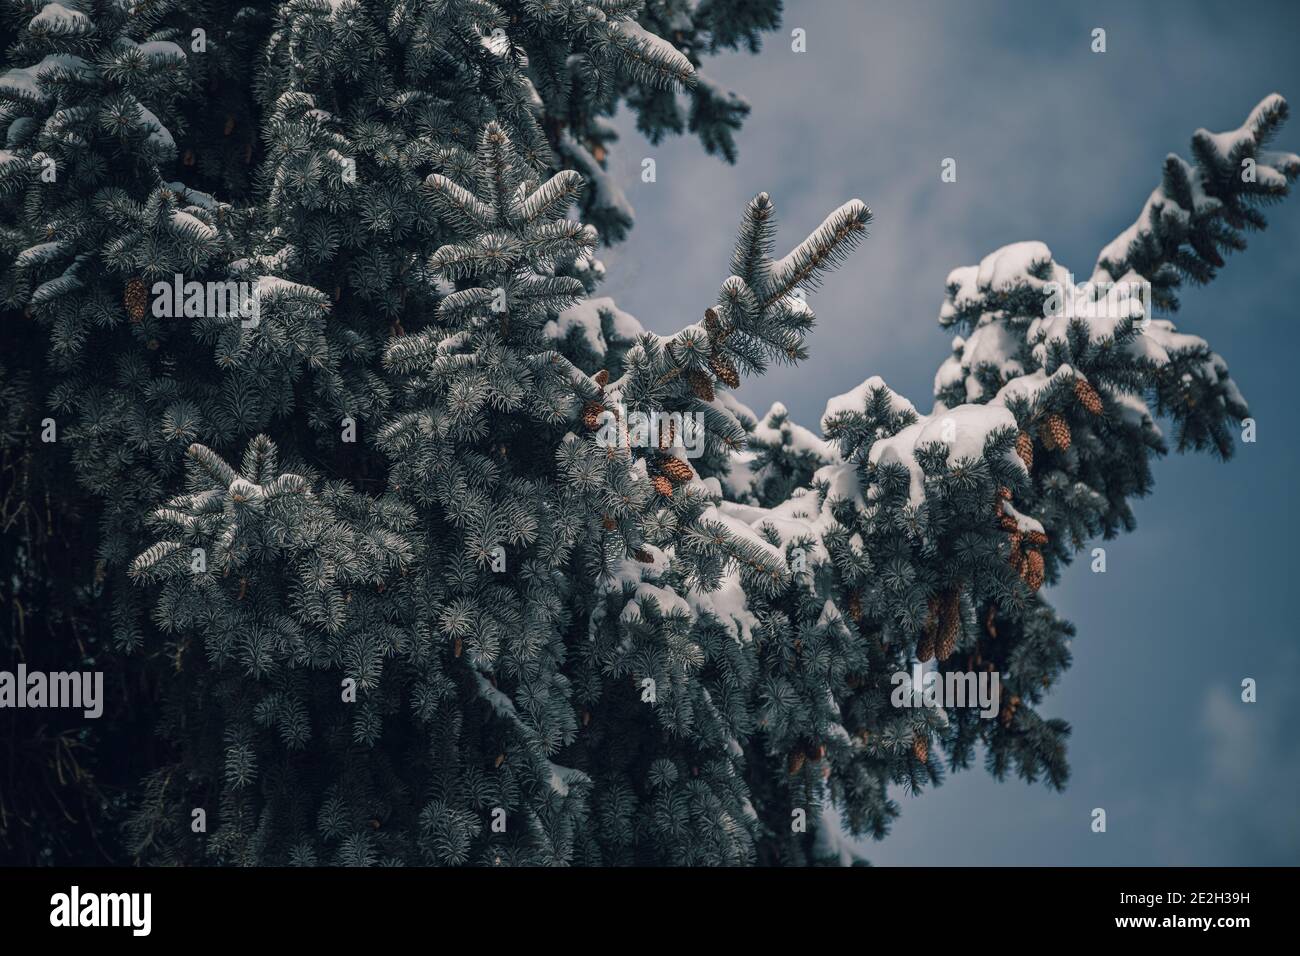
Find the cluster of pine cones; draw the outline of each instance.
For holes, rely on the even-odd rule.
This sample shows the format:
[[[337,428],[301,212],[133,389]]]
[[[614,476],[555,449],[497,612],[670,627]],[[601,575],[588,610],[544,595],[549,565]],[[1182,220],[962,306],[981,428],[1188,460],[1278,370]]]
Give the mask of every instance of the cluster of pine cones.
[[[999,488],[996,504],[1001,528],[1008,533],[1010,544],[1009,563],[1016,568],[1022,579],[1032,590],[1037,591],[1045,581],[1045,564],[1040,548],[1048,543],[1047,535],[1039,531],[1022,532],[1015,518],[1002,511],[1002,502],[1011,499],[1011,490],[1004,486]]]

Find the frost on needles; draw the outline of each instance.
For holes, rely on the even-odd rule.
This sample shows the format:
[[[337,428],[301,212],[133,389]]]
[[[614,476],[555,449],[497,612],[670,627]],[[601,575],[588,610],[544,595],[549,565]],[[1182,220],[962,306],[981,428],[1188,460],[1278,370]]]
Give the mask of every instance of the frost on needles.
[[[746,105],[701,70],[704,53],[758,44],[779,3],[549,2],[290,0],[267,8],[203,5],[207,50],[192,50],[188,5],[160,0],[57,17],[24,4],[4,8],[17,37],[0,80],[0,225],[6,326],[16,331],[0,372],[5,462],[28,460],[29,494],[68,503],[53,528],[32,527],[3,551],[20,589],[60,608],[45,639],[114,663],[133,697],[95,726],[101,752],[129,754],[129,800],[104,801],[103,828],[127,819],[122,857],[156,863],[433,864],[715,864],[851,862],[858,851],[835,835],[883,836],[899,810],[895,795],[935,785],[983,748],[990,773],[1064,784],[1067,726],[1036,711],[1068,663],[1070,629],[1039,593],[1088,542],[1133,527],[1129,500],[1151,489],[1150,459],[1167,447],[1155,420],[1170,421],[1179,447],[1228,453],[1245,404],[1219,355],[1122,291],[1145,281],[1166,315],[1183,281],[1207,282],[1300,171],[1298,157],[1268,148],[1287,106],[1270,96],[1231,134],[1196,133],[1190,161],[1171,156],[1136,224],[1102,251],[1092,277],[1104,314],[1058,314],[1044,304],[1068,275],[1041,243],[1017,243],[950,275],[939,322],[956,334],[927,415],[876,377],[829,402],[817,435],[776,405],[760,417],[733,397],[742,378],[806,357],[814,316],[805,294],[866,239],[870,211],[851,200],[785,256],[776,257],[774,203],[762,193],[743,210],[731,261],[718,250],[720,290],[695,324],[658,336],[602,295],[599,247],[624,235],[635,215],[608,171],[614,109],[629,104],[652,139],[688,129],[726,160]],[[1000,673],[1001,713],[891,706],[891,675],[920,659],[942,670]],[[260,291],[259,321],[154,316],[146,290],[179,274],[196,281],[243,281]],[[55,595],[41,575],[56,531],[91,543],[63,574],[94,584]],[[638,413],[672,423],[647,443],[632,435]],[[40,444],[31,423],[54,417],[59,441]],[[674,429],[700,423],[691,454]],[[161,744],[141,757],[139,734],[155,731]]]

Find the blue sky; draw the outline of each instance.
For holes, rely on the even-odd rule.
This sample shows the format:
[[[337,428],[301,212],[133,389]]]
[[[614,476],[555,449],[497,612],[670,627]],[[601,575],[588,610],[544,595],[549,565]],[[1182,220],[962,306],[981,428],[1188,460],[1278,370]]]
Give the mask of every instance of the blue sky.
[[[933,374],[950,347],[936,320],[947,273],[1013,241],[1042,240],[1080,279],[1090,274],[1099,249],[1135,219],[1170,150],[1186,156],[1194,129],[1234,129],[1263,95],[1279,91],[1300,110],[1300,5],[1285,3],[1079,3],[787,0],[784,26],[759,55],[725,55],[706,62],[703,71],[752,103],[734,168],[707,156],[688,136],[648,145],[625,115],[612,164],[638,214],[630,240],[603,255],[610,275],[604,290],[648,327],[665,334],[699,318],[725,277],[735,227],[746,201],[761,189],[772,193],[782,222],[780,255],[850,196],[864,199],[876,216],[866,245],[810,299],[819,317],[808,362],[745,383],[738,395],[760,412],[779,398],[800,422],[815,426],[826,400],[876,373],[922,408],[930,407]],[[1300,197],[1269,211],[1271,225],[1206,288],[1185,290],[1178,328],[1205,336],[1228,363],[1258,421],[1258,439],[1229,462],[1173,454],[1156,464],[1156,493],[1137,505],[1138,531],[1107,544],[1108,573],[1095,576],[1081,563],[1048,596],[1077,627],[1073,667],[1042,710],[1072,723],[1072,783],[1063,794],[1013,780],[998,784],[976,768],[917,798],[897,793],[904,814],[888,839],[865,847],[875,864],[1300,864],[1300,742],[1287,721],[1300,703],[1291,544],[1299,530],[1291,496],[1300,467],[1300,424],[1294,411]],[[1300,117],[1295,117],[1276,147],[1300,152]],[[1089,826],[1092,807],[1107,808],[1108,832],[1094,835]],[[957,183],[940,183],[940,161],[949,156],[958,162]],[[1239,701],[1243,677],[1259,681],[1258,704]],[[639,181],[640,159],[656,157],[657,183]],[[789,31],[807,30],[807,53],[790,52]],[[1091,30],[1107,30],[1107,53],[1091,53]]]

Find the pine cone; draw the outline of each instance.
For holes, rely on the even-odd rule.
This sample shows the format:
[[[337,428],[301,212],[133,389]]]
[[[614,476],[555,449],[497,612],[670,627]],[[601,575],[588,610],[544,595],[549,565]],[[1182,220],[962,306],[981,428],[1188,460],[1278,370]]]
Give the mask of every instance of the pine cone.
[[[1067,451],[1070,447],[1072,438],[1070,429],[1068,424],[1062,416],[1056,413],[1049,414],[1041,427],[1040,433],[1044,443],[1049,449],[1058,448],[1062,451]]]
[[[672,481],[679,484],[691,481],[694,477],[694,472],[689,464],[677,457],[665,457],[660,460],[659,465],[661,471]]]
[[[1081,378],[1076,378],[1074,384],[1074,391],[1077,399],[1086,410],[1093,415],[1101,415],[1103,410],[1102,402],[1100,396],[1090,383]]]
[[[936,656],[939,661],[945,661],[953,654],[960,631],[960,590],[953,588],[941,595],[938,633],[936,643]]]
[[[602,525],[606,531],[614,532],[617,528],[617,523],[611,518],[607,516],[602,516]]]
[[[1019,527],[1015,518],[1010,515],[1003,514],[1000,518],[999,523],[1003,530],[1010,532],[1017,532]]]
[[[687,381],[693,393],[698,398],[706,402],[712,402],[715,394],[712,383],[707,374],[695,369],[687,371]]]
[[[1019,567],[1020,576],[1031,589],[1035,591],[1039,590],[1043,584],[1045,579],[1044,560],[1040,551],[1034,550],[1027,550],[1022,556]]]
[[[856,621],[860,622],[863,616],[863,610],[859,593],[855,591],[849,597],[848,607],[851,617]]]
[[[1021,548],[1022,536],[1018,531],[1009,535],[1010,545],[1009,562],[1013,567],[1019,568],[1022,557],[1022,550]]]
[[[740,384],[740,378],[734,365],[724,355],[715,354],[710,357],[708,365],[718,379],[730,388],[737,388]]]
[[[917,642],[917,659],[922,662],[928,661],[935,656],[935,648],[939,630],[940,603],[937,597],[931,597],[928,601],[929,609],[923,627],[922,632]]]
[[[916,759],[922,763],[927,763],[929,750],[928,743],[928,737],[924,735],[918,735],[914,737],[912,750]]]
[[[632,556],[639,562],[647,564],[654,564],[654,559],[651,553],[643,549],[635,549]]]
[[[1035,546],[1041,547],[1047,544],[1049,539],[1045,533],[1037,531],[1031,531],[1025,536],[1028,543]]]
[[[1016,445],[1016,451],[1018,455],[1024,463],[1027,470],[1032,471],[1034,456],[1033,442],[1031,436],[1022,430],[1018,435]]]
[[[609,382],[609,373],[607,369],[602,368],[592,377],[595,383],[603,388]]]
[[[789,756],[788,771],[790,775],[795,775],[803,768],[806,758],[802,751],[796,751]]]
[[[1002,500],[1010,500],[1012,497],[1011,489],[1005,486],[999,486],[997,493],[998,498]]]
[[[601,417],[606,410],[604,406],[601,402],[593,400],[589,402],[584,406],[583,415],[583,423],[588,430],[594,431],[600,428],[601,422]]]
[[[704,322],[705,328],[711,339],[715,339],[721,331],[721,328],[716,309],[710,307],[705,310],[704,315]]]
[[[147,288],[143,280],[137,277],[133,277],[128,282],[124,294],[124,305],[133,323],[139,323],[145,316],[148,297]]]
[[[675,432],[675,423],[669,418],[667,430],[660,429],[658,445],[660,450],[665,451],[673,446],[676,437]]]
[[[664,497],[669,498],[673,497],[673,491],[672,484],[667,477],[660,475],[656,475],[651,480],[652,485],[658,493]]]

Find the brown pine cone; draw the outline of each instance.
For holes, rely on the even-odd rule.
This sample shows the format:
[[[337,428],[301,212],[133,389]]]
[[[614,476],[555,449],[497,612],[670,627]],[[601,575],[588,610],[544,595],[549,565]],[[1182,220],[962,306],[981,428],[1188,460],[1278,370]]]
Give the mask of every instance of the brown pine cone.
[[[1016,445],[1016,451],[1018,455],[1024,463],[1027,470],[1032,471],[1034,456],[1033,442],[1031,437],[1027,432],[1021,431],[1018,435]]]
[[[1014,567],[1019,568],[1021,562],[1022,554],[1021,544],[1022,540],[1022,536],[1018,531],[1009,535],[1011,546],[1009,556],[1009,563]]]
[[[708,365],[718,379],[730,388],[737,388],[740,384],[740,378],[734,365],[724,355],[715,354],[710,357]]]
[[[617,523],[611,518],[607,516],[602,516],[602,525],[606,531],[615,531],[617,528]]]
[[[918,638],[916,654],[919,661],[924,662],[934,657],[939,628],[940,605],[937,597],[931,597],[928,601],[928,611],[921,634]]]
[[[999,486],[997,493],[998,498],[1002,500],[1010,500],[1012,497],[1011,489],[1005,486]]]
[[[653,556],[647,551],[643,549],[635,549],[632,556],[638,561],[642,563],[651,564],[654,562]]]
[[[688,482],[694,478],[694,472],[689,464],[677,457],[664,457],[659,462],[660,470],[672,481],[677,484]]]
[[[851,617],[856,621],[860,622],[863,616],[863,610],[859,593],[855,591],[849,597],[848,607]]]
[[[1037,531],[1031,531],[1025,536],[1028,543],[1035,546],[1041,547],[1047,544],[1049,539],[1045,533]]]
[[[669,418],[668,427],[666,430],[660,428],[658,445],[660,450],[666,450],[672,447],[676,437],[675,432],[675,422]]]
[[[1047,416],[1040,429],[1040,434],[1046,447],[1050,449],[1058,448],[1062,451],[1067,451],[1070,447],[1072,439],[1071,432],[1068,424],[1062,416],[1055,412]]]
[[[1074,390],[1076,397],[1082,406],[1092,415],[1102,415],[1103,407],[1100,396],[1090,383],[1081,378],[1076,378],[1074,384]]]
[[[138,324],[145,316],[148,297],[147,287],[142,279],[134,277],[128,281],[124,294],[124,305],[132,322]]]
[[[699,370],[693,369],[687,372],[687,381],[693,393],[698,398],[706,402],[711,402],[715,395],[712,383],[708,375]]]
[[[705,328],[711,338],[716,338],[720,332],[721,328],[716,309],[710,307],[705,310],[704,315],[704,322]]]
[[[609,378],[609,374],[607,369],[601,368],[593,377],[594,382],[603,388],[608,382]]]
[[[673,491],[672,484],[667,477],[660,475],[656,475],[651,480],[652,485],[658,493],[664,497],[669,498],[673,497]]]
[[[802,751],[796,751],[789,756],[788,771],[790,775],[797,774],[803,768],[806,758]]]
[[[946,661],[953,653],[960,630],[960,590],[953,588],[941,595],[938,633],[936,641],[936,656],[939,661]]]
[[[1036,550],[1029,550],[1024,552],[1020,562],[1019,571],[1021,577],[1032,590],[1036,591],[1043,585],[1045,578],[1044,560],[1041,553]]]
[[[929,750],[928,741],[928,737],[923,735],[918,735],[914,737],[912,750],[916,759],[922,763],[927,763]]]
[[[601,402],[593,400],[589,402],[584,406],[583,415],[583,422],[585,427],[589,430],[595,431],[601,427],[601,417],[606,410],[604,406]]]
[[[999,523],[1003,530],[1010,532],[1017,532],[1019,527],[1014,517],[1005,514],[1000,517]]]

